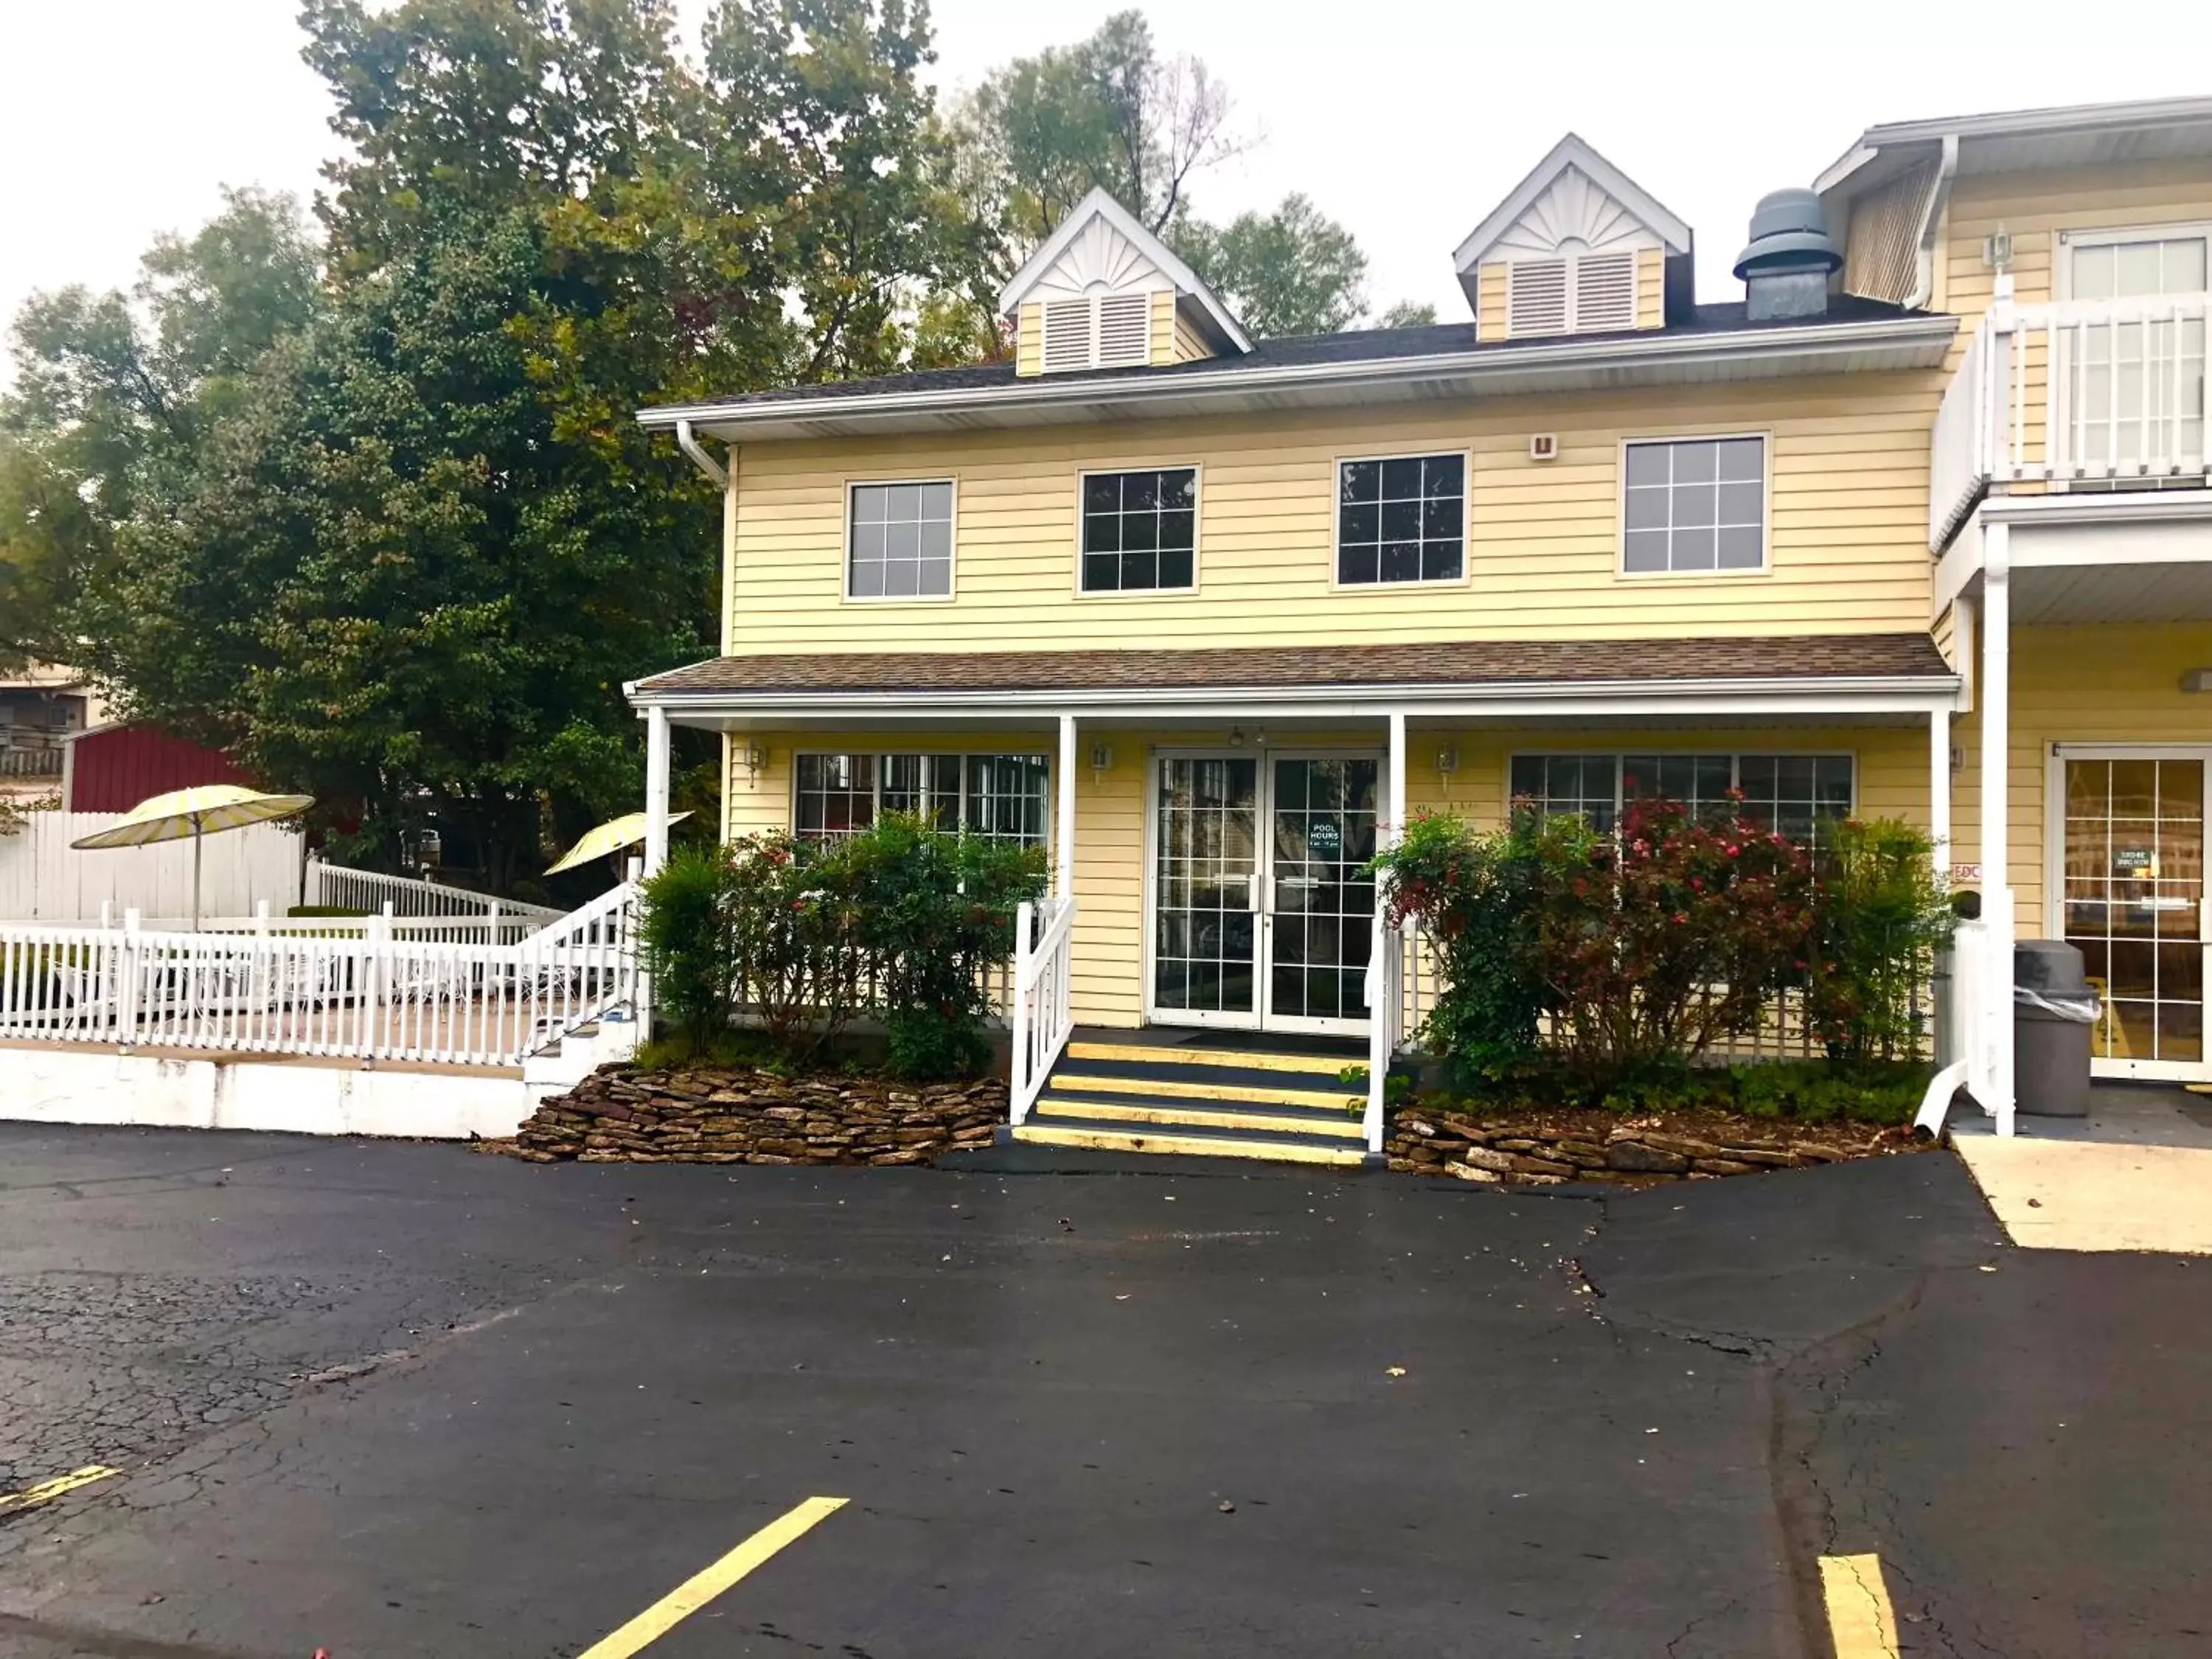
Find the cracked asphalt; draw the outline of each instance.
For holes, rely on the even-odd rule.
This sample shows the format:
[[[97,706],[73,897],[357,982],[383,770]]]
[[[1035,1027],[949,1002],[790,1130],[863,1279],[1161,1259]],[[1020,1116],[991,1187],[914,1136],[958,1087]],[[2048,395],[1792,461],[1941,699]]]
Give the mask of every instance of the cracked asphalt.
[[[1538,1655],[1826,1657],[1819,1557],[1878,1553],[1910,1655],[2211,1655],[2212,1265],[2158,1256],[2079,1256],[2009,1248],[1952,1158],[1898,1158],[1635,1194],[1496,1192],[1390,1176],[984,1156],[957,1171],[521,1165],[445,1146],[0,1124],[0,1492],[99,1462],[122,1474],[0,1522],[0,1655],[34,1659],[381,1659],[574,1655],[806,1496],[851,1504],[650,1649],[649,1659],[738,1656]]]

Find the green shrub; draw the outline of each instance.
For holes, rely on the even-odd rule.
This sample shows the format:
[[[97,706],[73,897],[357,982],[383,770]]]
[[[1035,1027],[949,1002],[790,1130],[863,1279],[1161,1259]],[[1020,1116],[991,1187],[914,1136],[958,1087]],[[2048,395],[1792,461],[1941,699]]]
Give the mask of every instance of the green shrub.
[[[1924,832],[1895,819],[1847,822],[1837,827],[1821,860],[1809,1007],[1815,1030],[1837,1057],[1855,1061],[1910,1057],[1920,1053],[1931,1013],[1927,997],[1937,955],[1948,943],[1956,923],[1949,891],[1934,872],[1933,842]]]
[[[730,874],[729,863],[720,849],[673,849],[665,865],[643,884],[638,927],[641,951],[653,981],[655,1004],[687,1042],[697,1047],[732,1024],[740,986],[724,900]]]

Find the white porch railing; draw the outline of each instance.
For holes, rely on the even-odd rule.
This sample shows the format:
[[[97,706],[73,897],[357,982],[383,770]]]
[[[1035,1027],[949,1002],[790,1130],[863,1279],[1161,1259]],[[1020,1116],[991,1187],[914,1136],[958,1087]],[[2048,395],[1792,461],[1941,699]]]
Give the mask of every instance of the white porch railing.
[[[1366,978],[1366,1000],[1370,1019],[1367,1101],[1364,1115],[1364,1129],[1369,1152],[1380,1152],[1387,1133],[1386,1085],[1393,1060],[1405,1046],[1407,1034],[1418,1030],[1421,1012],[1408,1009],[1409,957],[1418,955],[1416,932],[1391,926],[1385,907],[1378,902],[1372,924],[1370,960]],[[1411,969],[1417,987],[1419,969],[1417,962]]]
[[[2205,470],[2207,419],[2206,327],[2212,295],[2198,294],[2016,306],[2002,299],[1980,322],[1939,410],[1931,444],[1929,544],[1939,553],[1948,545],[1986,490],[1996,484],[2058,485],[2200,476]]]
[[[550,922],[565,915],[558,909],[492,897],[467,889],[416,878],[328,864],[313,858],[307,866],[304,904],[353,909],[372,915],[388,911],[398,918],[480,915],[497,912]]]
[[[1074,898],[1048,897],[1018,906],[1016,926],[1017,946],[1012,991],[1012,1066],[1009,1118],[1014,1125],[1024,1121],[1072,1033],[1072,933],[1078,906]]]
[[[337,938],[376,936],[416,942],[514,944],[546,927],[550,916],[534,908],[521,913],[502,902],[494,902],[481,914],[449,915],[396,915],[388,908],[380,915],[333,916],[274,916],[264,902],[252,916],[202,917],[197,931],[216,933]],[[189,918],[141,918],[137,926],[149,932],[193,932]],[[100,924],[104,928],[122,926],[111,907],[104,907]]]
[[[598,1016],[639,1000],[635,888],[626,884],[515,944],[398,937],[396,920],[374,916],[362,933],[173,933],[142,928],[51,927],[0,923],[0,1038],[453,1064],[512,1066]]]

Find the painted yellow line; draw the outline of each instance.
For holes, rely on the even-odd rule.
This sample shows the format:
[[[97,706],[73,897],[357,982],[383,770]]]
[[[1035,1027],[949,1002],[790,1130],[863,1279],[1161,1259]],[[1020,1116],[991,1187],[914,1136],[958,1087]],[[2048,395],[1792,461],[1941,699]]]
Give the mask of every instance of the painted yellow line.
[[[806,1499],[581,1654],[578,1659],[629,1659],[712,1601],[850,1501],[842,1498],[815,1497]]]
[[[1356,1101],[1364,1107],[1364,1097],[1343,1089],[1328,1091],[1246,1085],[1224,1085],[1148,1076],[1134,1077],[1060,1069],[1054,1073],[1054,1081],[1068,1088],[1105,1092],[1137,1094],[1195,1101],[1228,1101],[1266,1105],[1304,1106],[1345,1109]]]
[[[1820,1565],[1835,1659],[1900,1659],[1896,1620],[1886,1588],[1877,1554],[1822,1557]]]
[[[1087,1118],[1174,1127],[1239,1129],[1259,1133],[1306,1134],[1364,1144],[1364,1128],[1357,1120],[1336,1122],[1258,1112],[1206,1110],[1200,1106],[1183,1108],[1072,1098],[1048,1091],[1036,1100],[1031,1119],[1059,1117]]]
[[[1032,1119],[1015,1127],[1012,1137],[1018,1141],[1080,1149],[1213,1157],[1237,1158],[1356,1166],[1364,1161],[1364,1148],[1315,1146],[1250,1139],[1232,1139],[1058,1127]]]
[[[1073,1040],[1066,1050],[1070,1058],[1267,1070],[1326,1076],[1334,1079],[1350,1061],[1337,1056],[1289,1054],[1263,1051],[1182,1048]]]
[[[17,1492],[0,1494],[0,1516],[13,1514],[53,1500],[64,1493],[117,1475],[120,1471],[106,1466],[87,1466]]]

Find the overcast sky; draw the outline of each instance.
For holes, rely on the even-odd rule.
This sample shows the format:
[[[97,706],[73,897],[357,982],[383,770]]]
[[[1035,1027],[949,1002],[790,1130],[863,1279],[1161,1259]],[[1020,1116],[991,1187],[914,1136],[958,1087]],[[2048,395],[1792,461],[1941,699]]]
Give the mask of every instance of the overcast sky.
[[[1162,49],[1198,54],[1234,91],[1239,123],[1261,142],[1195,187],[1200,210],[1217,217],[1301,190],[1353,232],[1371,258],[1370,303],[1425,299],[1448,321],[1467,315],[1450,270],[1450,249],[1566,130],[1576,131],[1697,230],[1702,296],[1734,297],[1730,266],[1757,196],[1780,185],[1806,183],[1869,124],[1972,111],[2212,92],[2203,0],[2130,0],[2118,31],[2079,29],[2099,12],[2078,1],[2001,8],[1930,0],[1902,9],[1826,3],[1698,5],[1393,0],[1322,6],[1310,0],[1180,0],[1149,10]],[[311,196],[329,139],[322,87],[300,60],[295,0],[0,0],[0,317],[40,287],[128,284],[138,254],[157,231],[189,229],[214,210],[219,185],[254,183]],[[1079,38],[1115,7],[1103,0],[937,0],[939,85],[957,89],[1008,57]],[[684,0],[694,31],[706,0]]]

